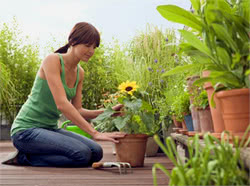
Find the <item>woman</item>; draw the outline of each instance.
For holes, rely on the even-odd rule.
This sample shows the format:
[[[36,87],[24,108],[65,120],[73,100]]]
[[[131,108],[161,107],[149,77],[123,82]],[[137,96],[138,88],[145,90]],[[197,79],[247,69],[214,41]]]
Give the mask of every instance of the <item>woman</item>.
[[[13,164],[37,166],[50,166],[73,167],[80,167],[89,166],[94,162],[100,161],[103,155],[102,148],[95,141],[71,132],[62,129],[58,129],[57,122],[62,112],[66,117],[83,130],[91,135],[94,140],[100,140],[118,143],[117,138],[122,138],[125,134],[120,132],[112,133],[101,133],[95,130],[86,120],[96,118],[104,110],[91,110],[83,109],[81,104],[82,96],[82,88],[84,76],[84,71],[78,63],[81,61],[87,62],[93,55],[96,47],[98,47],[100,42],[100,36],[95,27],[88,23],[80,22],[75,25],[68,38],[68,44],[58,49],[55,53],[51,54],[44,59],[37,74],[31,93],[15,119],[11,129],[11,135],[14,146],[19,150],[13,156],[2,163],[9,164]],[[112,108],[119,111],[123,105],[117,105]]]

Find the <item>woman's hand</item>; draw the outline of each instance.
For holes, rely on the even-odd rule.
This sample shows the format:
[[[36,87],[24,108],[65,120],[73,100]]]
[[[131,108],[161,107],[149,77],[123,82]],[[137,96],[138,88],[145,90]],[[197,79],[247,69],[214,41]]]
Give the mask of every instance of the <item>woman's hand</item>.
[[[119,141],[115,139],[117,139],[124,138],[126,134],[127,133],[120,132],[116,132],[104,133],[96,132],[98,133],[94,133],[96,134],[92,136],[94,140],[99,141],[110,141],[115,143],[119,143]]]
[[[120,111],[121,109],[124,105],[120,104],[118,104],[112,107],[112,109],[116,111]]]
[[[118,104],[114,106],[111,108],[115,111],[119,111],[117,112],[116,113],[111,116],[113,117],[120,116],[124,115],[123,114],[121,110],[122,109],[124,105],[120,104]]]

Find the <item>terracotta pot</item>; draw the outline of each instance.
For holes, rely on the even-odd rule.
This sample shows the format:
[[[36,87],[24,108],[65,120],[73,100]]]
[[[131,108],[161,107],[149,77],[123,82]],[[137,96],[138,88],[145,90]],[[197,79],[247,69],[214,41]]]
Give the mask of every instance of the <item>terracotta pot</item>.
[[[177,128],[181,128],[182,127],[182,123],[178,121],[177,121],[175,116],[172,116],[172,121],[173,119],[174,124]]]
[[[206,90],[208,97],[210,109],[213,123],[214,132],[216,133],[220,133],[224,131],[225,130],[224,123],[221,110],[220,103],[216,95],[215,94],[214,99],[216,106],[216,108],[213,108],[210,103],[211,103],[211,100],[212,94],[214,91],[214,89],[211,83],[210,84],[209,82],[204,84],[204,89]],[[203,77],[208,77],[209,75],[209,71],[203,71]]]
[[[117,161],[122,162],[126,162],[130,163],[132,167],[143,167],[144,165],[145,151],[146,153],[146,147],[148,135],[142,134],[128,134],[124,137],[125,138],[119,139],[119,143],[115,144],[116,146],[116,153]]]
[[[233,133],[237,133],[244,132],[247,128],[249,125],[249,89],[245,88],[241,89],[236,89],[224,91],[221,91],[217,93],[216,94],[221,103],[222,112],[224,121],[225,129],[226,130]]]
[[[191,112],[193,124],[194,131],[199,131],[199,132],[201,131],[199,117],[198,112],[195,107],[192,106],[191,108]],[[190,95],[191,93],[191,95],[195,92],[197,92],[198,94],[199,91],[198,87],[194,86],[193,85],[194,81],[195,81],[201,77],[199,76],[191,76],[186,79],[187,81],[187,89]],[[194,96],[190,96],[190,102],[191,106],[193,104]]]
[[[158,144],[157,144],[152,136],[150,136],[147,141],[146,150],[146,154],[145,152],[146,157],[152,157],[156,156],[159,148]]]
[[[200,127],[201,124],[198,111],[197,110],[193,105],[191,108],[191,114],[193,122],[193,125],[194,131],[200,132],[201,130],[201,125]]]
[[[208,132],[212,132],[214,131],[213,126],[212,118],[210,108],[208,107],[205,109],[198,109],[199,119],[200,117],[201,128],[201,132],[203,133]]]

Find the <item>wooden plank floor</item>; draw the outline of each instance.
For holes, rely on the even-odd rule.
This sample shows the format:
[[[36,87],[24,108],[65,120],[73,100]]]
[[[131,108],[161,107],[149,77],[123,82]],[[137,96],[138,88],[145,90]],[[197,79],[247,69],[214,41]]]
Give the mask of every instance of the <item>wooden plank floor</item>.
[[[140,168],[132,168],[133,172],[131,173],[120,175],[117,168],[108,168],[100,170],[96,170],[91,168],[57,168],[18,166],[13,166],[0,164],[0,185],[3,186],[86,186],[101,186],[99,185],[108,186],[128,186],[137,185],[135,186],[144,185],[153,185],[152,168],[153,164],[157,162],[162,164],[170,170],[173,168],[173,165],[167,157],[160,153],[155,157],[146,157],[145,160],[144,167]],[[112,144],[108,142],[99,142],[103,148],[104,152],[104,156],[102,161],[116,161],[116,157],[112,153]],[[10,141],[0,141],[0,162],[11,152],[15,150]],[[168,179],[162,171],[158,170],[157,175],[158,185],[168,185]]]

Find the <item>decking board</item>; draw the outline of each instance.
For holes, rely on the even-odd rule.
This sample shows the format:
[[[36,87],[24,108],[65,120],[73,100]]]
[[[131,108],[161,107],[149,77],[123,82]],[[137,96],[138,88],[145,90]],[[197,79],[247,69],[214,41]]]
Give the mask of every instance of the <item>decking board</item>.
[[[144,185],[146,186],[153,185],[152,169],[153,163],[161,163],[169,170],[173,169],[173,165],[169,159],[162,154],[159,154],[155,157],[146,157],[145,160],[144,167],[136,168],[132,168],[133,173],[129,173],[120,175],[117,168],[109,168],[98,170],[92,169],[91,167],[85,168],[65,168],[43,167],[15,166],[6,165],[0,164],[0,185],[3,186],[85,186],[83,185],[92,186],[102,186],[100,185],[109,186],[135,186]],[[116,156],[112,154],[112,144],[109,142],[99,142],[103,148],[104,154],[103,161],[116,161]],[[7,157],[9,153],[15,150],[10,141],[0,141],[0,161]],[[158,170],[157,175],[158,185],[168,185],[168,178],[162,171]]]

